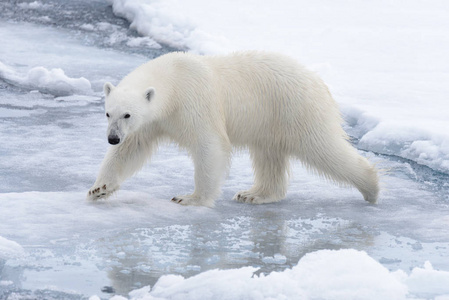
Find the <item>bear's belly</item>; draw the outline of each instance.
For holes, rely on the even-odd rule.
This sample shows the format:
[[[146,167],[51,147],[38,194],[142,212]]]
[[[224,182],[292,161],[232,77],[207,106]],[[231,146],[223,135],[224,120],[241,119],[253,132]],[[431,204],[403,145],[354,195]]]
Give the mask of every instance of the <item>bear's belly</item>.
[[[248,116],[246,121],[238,124],[234,122],[231,126],[227,126],[227,131],[228,137],[232,145],[238,147],[275,147],[280,149],[293,148],[297,148],[293,145],[299,146],[300,138],[300,132],[294,129],[283,122],[280,122],[271,118],[265,119],[257,119],[251,120]]]

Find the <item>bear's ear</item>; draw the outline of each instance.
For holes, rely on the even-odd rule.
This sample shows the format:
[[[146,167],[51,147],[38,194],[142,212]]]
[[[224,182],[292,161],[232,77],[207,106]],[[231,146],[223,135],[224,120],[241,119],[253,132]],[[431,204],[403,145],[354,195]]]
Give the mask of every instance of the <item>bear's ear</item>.
[[[103,89],[104,89],[105,96],[109,96],[109,95],[114,88],[115,88],[110,82],[106,82],[104,85]]]
[[[147,101],[151,101],[153,98],[155,94],[155,89],[153,87],[149,87],[145,92],[145,98]]]

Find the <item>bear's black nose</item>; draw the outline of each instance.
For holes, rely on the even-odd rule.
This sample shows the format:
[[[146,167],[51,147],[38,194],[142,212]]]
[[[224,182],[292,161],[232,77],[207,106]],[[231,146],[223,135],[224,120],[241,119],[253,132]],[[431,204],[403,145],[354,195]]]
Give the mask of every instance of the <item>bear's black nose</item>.
[[[119,144],[120,142],[120,138],[117,136],[109,136],[108,138],[108,142],[113,145]]]

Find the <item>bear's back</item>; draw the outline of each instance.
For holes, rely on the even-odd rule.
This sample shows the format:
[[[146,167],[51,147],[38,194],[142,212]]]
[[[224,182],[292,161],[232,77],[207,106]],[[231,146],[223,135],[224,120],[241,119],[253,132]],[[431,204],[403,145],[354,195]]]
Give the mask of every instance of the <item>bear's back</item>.
[[[320,119],[330,110],[337,111],[334,115],[338,115],[338,109],[330,95],[324,82],[315,74],[288,57],[273,53],[252,51],[236,53],[228,56],[204,57],[207,63],[213,71],[217,89],[217,95],[224,109],[228,135],[234,144],[244,145],[252,140],[256,143],[285,143],[279,140],[297,140],[297,135],[309,125],[304,124],[312,118]],[[342,121],[338,119],[336,123]]]

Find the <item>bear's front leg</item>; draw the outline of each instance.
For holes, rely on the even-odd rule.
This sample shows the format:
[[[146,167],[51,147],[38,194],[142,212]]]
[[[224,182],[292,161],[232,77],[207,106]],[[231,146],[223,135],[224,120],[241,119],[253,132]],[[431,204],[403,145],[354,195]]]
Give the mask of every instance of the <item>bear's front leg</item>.
[[[119,176],[121,175],[121,169],[120,165],[123,164],[119,150],[119,146],[111,146],[108,150],[102,163],[96,180],[93,186],[89,190],[87,194],[87,199],[91,201],[97,200],[102,198],[106,198],[113,194],[117,190],[119,189],[121,181]]]
[[[171,199],[174,202],[183,205],[189,205],[213,207],[215,198],[220,194],[220,187],[224,179],[229,163],[229,159],[231,148],[230,143],[226,142],[226,139],[219,140],[215,137],[212,137],[204,143],[197,147],[193,153],[193,158],[195,170],[195,191],[190,195],[177,196]]]
[[[106,165],[103,163],[102,167],[98,176],[93,186],[89,189],[87,197],[88,200],[93,201],[103,198],[107,198],[108,197],[118,190],[120,186],[119,181],[117,177],[113,172],[114,168],[112,165]]]
[[[150,136],[147,143],[139,143],[134,140],[126,140],[119,145],[110,146],[101,165],[100,170],[95,183],[88,192],[87,196],[88,200],[96,200],[102,198],[106,198],[119,189],[122,182],[128,178],[142,167],[147,159],[150,157],[154,143]]]

